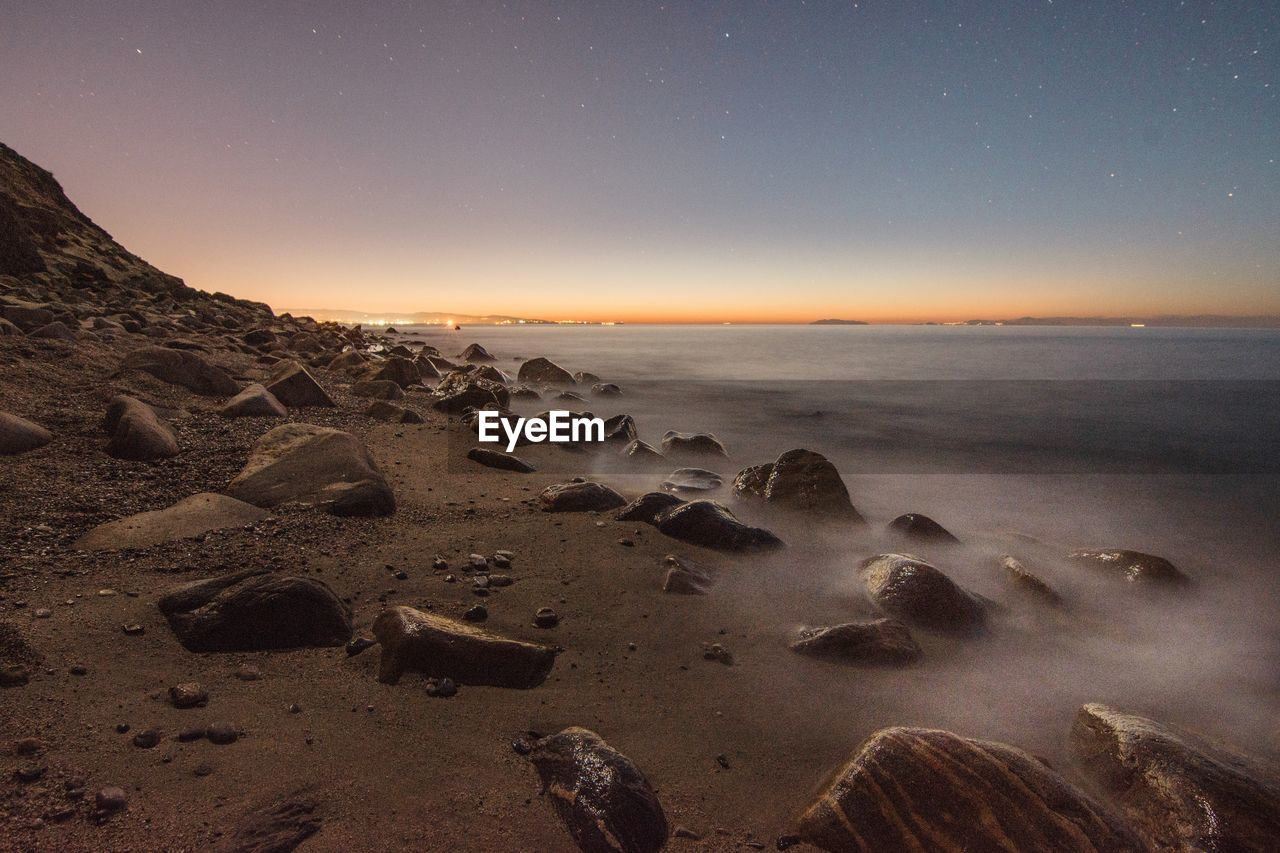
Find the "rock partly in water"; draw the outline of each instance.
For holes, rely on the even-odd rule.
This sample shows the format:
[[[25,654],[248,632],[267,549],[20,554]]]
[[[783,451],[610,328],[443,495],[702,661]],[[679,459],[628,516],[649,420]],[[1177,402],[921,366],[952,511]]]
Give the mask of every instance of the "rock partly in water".
[[[707,595],[713,582],[710,574],[692,562],[674,555],[667,555],[663,562],[667,569],[663,584],[663,591],[670,594]]]
[[[667,464],[667,459],[663,454],[651,445],[639,439],[632,439],[622,451],[622,455],[633,465],[649,467],[655,467]]]
[[[957,585],[944,573],[930,564],[910,555],[885,554],[870,558],[861,565],[861,574],[869,596],[875,605],[888,614],[914,625],[943,633],[972,634],[980,632],[986,624],[986,609],[980,601]]]
[[[1011,555],[1004,555],[999,560],[1000,567],[1011,583],[1019,590],[1052,605],[1060,605],[1063,601],[1056,591],[1046,582],[1037,575],[1029,570],[1021,560]]]
[[[887,728],[872,735],[852,758],[836,772],[799,819],[799,834],[805,841],[827,851],[935,850],[942,851],[1073,851],[1093,853],[1138,853],[1147,849],[1142,840],[1119,818],[1034,757],[1012,746],[964,738],[945,731],[913,728]]]
[[[901,542],[928,544],[937,544],[941,543],[954,544],[960,541],[935,520],[921,514],[907,513],[896,518],[887,525],[887,533]]]
[[[794,449],[780,455],[773,463],[749,468],[739,473],[734,483],[735,494],[761,499],[772,506],[820,517],[860,523],[864,523],[864,519],[851,502],[848,491],[835,466],[819,453],[803,449]]]
[[[396,683],[405,672],[410,671],[437,678],[449,678],[460,684],[533,689],[545,680],[554,664],[555,652],[549,647],[498,636],[473,625],[403,606],[393,606],[382,612],[374,622],[373,631],[380,644],[381,656],[378,680],[387,683]]]
[[[487,448],[473,448],[467,453],[467,458],[487,467],[521,473],[532,473],[536,471],[536,467],[514,455]]]
[[[351,612],[326,584],[318,580],[254,569],[184,585],[171,591],[160,599],[158,607],[185,648],[195,652],[257,651],[306,647],[343,646],[352,636]]]
[[[640,521],[651,524],[655,523],[659,515],[672,508],[684,504],[684,500],[668,492],[651,492],[643,495],[620,509],[614,517],[619,521]]]
[[[147,346],[129,353],[121,363],[121,370],[138,370],[149,374],[162,381],[181,386],[197,394],[205,396],[233,396],[240,390],[238,385],[223,368],[210,362],[202,355],[194,351],[155,346]]]
[[[335,515],[381,516],[395,512],[395,499],[391,487],[363,444],[347,432],[308,424],[292,423],[277,427],[264,435],[254,446],[245,467],[230,483],[227,493],[236,498],[261,507],[273,507],[287,501],[321,506]]]
[[[603,484],[590,481],[573,481],[549,486],[538,497],[545,512],[569,512],[606,511],[624,506],[628,502],[618,492]]]
[[[1083,705],[1070,733],[1073,757],[1115,798],[1131,821],[1153,839],[1159,851],[1250,851],[1275,850],[1280,839],[1280,770],[1143,717],[1126,713],[1098,704]]]
[[[1180,587],[1189,585],[1190,579],[1167,559],[1137,551],[1121,549],[1103,549],[1099,550],[1077,550],[1068,555],[1068,559],[1075,564],[1094,569],[1135,584],[1168,587]]]
[[[336,403],[320,385],[306,367],[294,361],[285,361],[275,368],[265,387],[272,394],[284,405],[291,408],[300,407],[336,407]]]
[[[713,491],[720,488],[723,484],[723,478],[717,473],[699,468],[680,468],[668,475],[660,484],[660,488],[672,492]]]
[[[662,453],[670,457],[678,458],[728,457],[724,447],[715,436],[709,433],[691,433],[672,431],[665,432],[661,444]]]
[[[553,807],[578,847],[583,853],[655,853],[665,845],[669,835],[668,821],[653,789],[644,775],[631,760],[614,749],[595,733],[584,728],[572,727],[535,742],[529,756],[538,774],[544,791],[550,795]]]
[[[186,498],[167,508],[133,515],[99,525],[86,533],[74,542],[72,547],[77,550],[110,550],[147,548],[164,542],[195,537],[213,530],[241,526],[259,521],[268,514],[265,510],[225,495],[210,493],[200,493]]]
[[[496,358],[487,351],[484,347],[477,343],[472,343],[458,356],[465,361],[473,363],[488,362],[496,361]]]
[[[287,409],[264,385],[255,383],[248,386],[224,405],[219,411],[222,416],[227,418],[250,417],[283,417],[287,415]]]
[[[659,531],[666,535],[693,544],[720,550],[737,551],[778,546],[783,543],[768,530],[744,525],[725,507],[715,502],[702,500],[683,504],[670,509],[658,516],[655,523]]]
[[[597,383],[591,386],[591,393],[596,396],[614,397],[621,396],[623,392],[617,384],[611,383]]]
[[[433,409],[452,414],[460,414],[467,409],[482,409],[486,407],[505,408],[510,399],[510,392],[504,385],[487,379],[471,377],[467,374],[452,374],[440,383],[436,390],[437,399],[432,403]]]
[[[7,412],[0,411],[0,455],[14,455],[37,449],[49,443],[52,439],[51,433],[43,427],[33,422]]]
[[[632,416],[628,414],[621,414],[608,418],[604,422],[606,443],[626,445],[638,438],[638,428]]]
[[[810,656],[850,663],[895,666],[907,665],[920,660],[922,653],[906,625],[896,619],[879,619],[871,621],[847,623],[828,627],[803,629],[790,646],[793,651]]]
[[[519,369],[517,377],[518,382],[551,385],[574,385],[575,381],[573,375],[563,368],[548,359],[541,357],[537,357],[524,362]]]
[[[180,452],[174,431],[161,420],[152,408],[136,398],[119,394],[110,401],[104,420],[104,427],[111,437],[107,445],[107,452],[113,457],[137,461],[145,461],[176,456]]]

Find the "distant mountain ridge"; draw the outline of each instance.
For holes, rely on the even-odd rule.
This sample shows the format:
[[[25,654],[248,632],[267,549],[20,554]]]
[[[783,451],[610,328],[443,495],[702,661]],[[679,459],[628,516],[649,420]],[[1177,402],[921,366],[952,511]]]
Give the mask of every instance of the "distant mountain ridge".
[[[475,315],[441,312],[370,312],[340,309],[291,308],[286,312],[294,316],[308,316],[320,322],[332,321],[347,324],[423,324],[442,325],[447,323],[477,325],[520,324],[533,325],[554,324],[554,321],[505,315]]]
[[[1026,317],[1003,320],[969,320],[965,325],[1046,326],[1124,326],[1230,328],[1280,328],[1280,315],[1259,315],[1239,316],[1202,314],[1196,315],[1132,316],[1124,317]]]
[[[860,326],[869,324],[864,321],[844,319],[837,319],[832,318],[828,319],[823,319],[812,321],[809,325],[838,325],[836,326],[851,325]]]

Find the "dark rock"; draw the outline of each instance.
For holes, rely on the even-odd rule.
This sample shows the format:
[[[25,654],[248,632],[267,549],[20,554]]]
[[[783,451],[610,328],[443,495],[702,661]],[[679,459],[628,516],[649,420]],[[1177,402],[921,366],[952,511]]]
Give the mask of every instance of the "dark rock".
[[[510,391],[502,384],[481,378],[473,378],[465,374],[456,374],[442,381],[436,390],[437,398],[431,406],[440,411],[452,414],[460,414],[466,409],[482,409],[486,407],[505,408],[510,399]]]
[[[822,454],[802,449],[795,449],[782,454],[772,463],[745,469],[735,478],[734,488],[735,494],[758,498],[776,507],[821,517],[863,523],[864,519],[852,504],[847,489],[835,467]]]
[[[552,628],[558,625],[560,620],[558,615],[552,608],[544,607],[535,612],[534,619],[534,625],[539,628],[546,629]]]
[[[1104,790],[1116,799],[1132,823],[1154,840],[1156,849],[1186,851],[1251,851],[1274,850],[1280,837],[1280,775],[1278,769],[1155,721],[1094,703],[1082,706],[1071,731],[1071,749],[1076,760],[1090,772]]]
[[[596,383],[591,388],[591,394],[598,396],[614,397],[623,395],[620,387],[613,383]]]
[[[384,379],[382,380],[364,380],[353,383],[350,390],[352,395],[367,398],[392,401],[401,399],[406,395],[401,386],[393,381]]]
[[[605,442],[627,445],[638,438],[638,429],[632,416],[628,414],[619,414],[605,420]]]
[[[726,457],[727,454],[723,446],[714,435],[707,433],[689,433],[674,431],[669,431],[664,434],[661,444],[661,449],[664,454],[670,457],[705,457],[709,456]]]
[[[856,622],[827,627],[804,629],[790,647],[793,651],[810,656],[847,662],[882,665],[905,665],[918,661],[922,655],[907,626],[896,619],[880,619],[868,622]]]
[[[534,466],[516,456],[499,451],[485,448],[473,448],[467,453],[467,458],[482,465],[493,468],[523,473],[532,473],[537,470]]]
[[[980,632],[986,624],[986,609],[976,598],[961,588],[942,572],[930,564],[909,555],[883,554],[865,560],[860,568],[869,597],[882,610],[911,624],[944,633],[969,634]]]
[[[260,807],[246,814],[226,837],[213,847],[211,853],[286,853],[295,849],[322,828],[322,803],[318,795],[304,788],[284,798]]]
[[[248,651],[344,645],[350,638],[352,631],[350,611],[326,584],[316,579],[276,574],[262,570],[249,570],[181,586],[163,596],[157,604],[180,641],[189,651]]]
[[[1075,564],[1098,570],[1135,584],[1170,587],[1181,587],[1190,584],[1189,578],[1166,559],[1137,551],[1118,549],[1100,550],[1077,550],[1068,555],[1068,559]]]
[[[65,324],[59,321],[56,321],[40,327],[34,330],[29,333],[32,338],[71,341],[77,340],[77,334]]]
[[[201,493],[189,497],[165,509],[141,513],[99,525],[86,533],[74,542],[72,547],[77,550],[110,550],[147,548],[164,542],[195,537],[212,530],[241,526],[259,521],[269,514],[263,509],[225,495],[210,493]]]
[[[101,788],[95,795],[95,803],[98,809],[107,813],[117,812],[125,808],[128,802],[128,797],[123,789],[113,786]]]
[[[206,726],[194,726],[180,730],[176,737],[178,741],[186,743],[197,741],[205,738],[206,734]]]
[[[655,467],[659,465],[665,465],[667,461],[666,457],[654,447],[638,439],[634,439],[627,444],[623,451],[623,455],[632,463],[636,465]]]
[[[828,851],[925,849],[943,851],[1097,851],[1138,853],[1147,847],[1122,820],[1038,760],[1019,749],[1004,744],[967,739],[944,731],[912,728],[888,728],[873,734],[850,760],[836,772],[799,819],[799,833],[807,843]]]
[[[215,722],[207,727],[206,732],[206,736],[209,741],[216,745],[228,745],[236,742],[239,738],[239,728],[233,724],[224,722]]]
[[[155,747],[159,744],[162,737],[160,731],[154,728],[150,728],[134,735],[132,742],[135,747],[145,749],[150,749]]]
[[[110,401],[103,425],[111,435],[106,451],[114,457],[138,461],[144,461],[175,456],[179,453],[176,437],[171,428],[159,418],[151,407],[133,397],[118,395]]]
[[[706,660],[720,663],[727,666],[732,666],[734,659],[730,650],[720,643],[703,643],[703,658]]]
[[[938,523],[927,516],[915,513],[908,513],[894,519],[887,527],[887,533],[903,542],[927,544],[944,543],[959,543],[958,539]]]
[[[529,755],[544,789],[550,796],[553,807],[579,849],[585,853],[655,853],[665,845],[669,834],[668,822],[652,786],[632,761],[608,745],[598,734],[582,728],[572,727],[537,742]]]
[[[484,347],[477,343],[470,344],[459,356],[465,361],[473,363],[484,362],[492,362],[497,360]]]
[[[541,394],[535,389],[527,385],[521,384],[510,389],[510,399],[541,400]]]
[[[464,614],[464,619],[469,622],[484,622],[488,617],[488,612],[486,607],[481,604],[476,604],[466,610]]]
[[[219,411],[222,416],[227,418],[250,417],[283,417],[287,415],[287,409],[265,386],[256,383],[248,386],[224,405]]]
[[[175,708],[186,709],[205,706],[208,702],[208,693],[200,684],[192,682],[178,684],[170,687],[168,693],[170,702]]]
[[[147,346],[129,353],[122,362],[121,369],[146,372],[163,381],[181,386],[203,396],[231,396],[238,393],[239,387],[226,371],[205,359],[204,355],[188,350],[180,350],[157,346]]]
[[[360,352],[349,350],[333,358],[327,365],[328,369],[342,371],[349,373],[360,372],[365,370],[368,363],[365,357]]]
[[[264,387],[286,407],[336,407],[336,403],[320,385],[306,367],[294,361],[280,362]]]
[[[670,594],[703,595],[708,594],[712,581],[710,575],[700,567],[687,560],[682,559],[674,555],[667,555],[664,560],[667,570],[663,585],[663,591]]]
[[[605,511],[626,505],[627,501],[618,493],[611,488],[602,484],[589,481],[556,484],[548,487],[540,494],[539,499],[544,512],[568,512]]]
[[[574,376],[566,370],[545,358],[539,357],[524,362],[519,369],[517,377],[519,382],[549,385],[575,385]]]
[[[365,637],[354,637],[346,643],[345,650],[348,656],[355,656],[376,645],[376,641]]]
[[[387,683],[396,683],[405,671],[414,671],[436,678],[448,677],[461,684],[522,688],[536,687],[545,680],[554,663],[555,652],[547,647],[495,635],[469,624],[404,606],[393,606],[382,612],[375,621],[373,631],[381,646],[381,659],[378,680]]]
[[[52,439],[51,433],[40,425],[9,413],[0,411],[0,455],[14,455],[36,449],[49,443]]]
[[[429,696],[437,698],[449,698],[456,695],[458,691],[456,684],[452,679],[448,678],[433,679],[433,678],[428,680],[425,692]]]
[[[1001,556],[999,563],[1006,576],[1018,589],[1027,592],[1049,604],[1058,605],[1062,603],[1060,596],[1043,580],[1026,568],[1022,561],[1011,555]]]
[[[776,536],[767,530],[746,525],[741,522],[725,507],[715,502],[702,500],[679,505],[659,515],[655,523],[659,531],[666,535],[689,543],[719,550],[736,551],[777,546],[783,544]]]
[[[586,399],[580,395],[569,391],[562,391],[553,398],[559,401],[570,403],[585,403]]]
[[[386,400],[376,400],[365,411],[366,415],[374,419],[390,423],[413,424],[425,423],[423,417],[416,411],[396,405]]]
[[[242,335],[241,340],[252,346],[259,346],[276,341],[277,336],[273,331],[266,329],[254,329]]]
[[[657,517],[667,510],[685,503],[685,501],[667,492],[651,492],[645,494],[623,507],[616,513],[615,518],[621,521],[639,521],[651,524],[656,523]]]
[[[580,371],[573,374],[573,379],[576,384],[589,386],[602,382],[601,378],[592,372]]]
[[[415,361],[407,358],[393,356],[381,362],[376,362],[369,367],[368,378],[375,381],[390,381],[404,389],[421,382],[421,372]]]
[[[699,468],[681,468],[672,472],[660,483],[660,487],[665,490],[674,492],[693,491],[712,491],[721,487],[723,483],[722,477],[714,472]]]

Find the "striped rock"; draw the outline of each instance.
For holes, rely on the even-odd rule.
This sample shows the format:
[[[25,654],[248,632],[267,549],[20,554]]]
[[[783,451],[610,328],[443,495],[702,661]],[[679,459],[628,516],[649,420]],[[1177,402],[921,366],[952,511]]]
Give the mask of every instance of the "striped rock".
[[[1144,851],[1148,847],[1126,824],[1038,760],[1023,751],[1004,744],[967,739],[942,730],[891,728],[876,732],[838,772],[799,819],[799,835],[808,842],[827,851],[1055,851],[1063,853],[1070,851]]]
[[[652,853],[661,849],[667,841],[669,829],[666,817],[652,788],[642,772],[626,757],[611,747],[596,733],[582,728],[572,727],[537,742],[529,756],[558,815],[582,853]]]

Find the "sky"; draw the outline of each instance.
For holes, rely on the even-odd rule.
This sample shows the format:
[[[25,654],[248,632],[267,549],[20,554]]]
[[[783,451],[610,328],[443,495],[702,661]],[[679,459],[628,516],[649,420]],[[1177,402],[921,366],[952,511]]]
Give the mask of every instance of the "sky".
[[[628,322],[801,322],[830,316],[881,322],[1037,315],[1280,314],[1280,3],[1032,0],[576,2],[81,2],[0,0],[0,139],[55,173],[73,200],[128,248],[197,287],[265,301],[277,309],[336,308],[381,312],[431,311]]]

